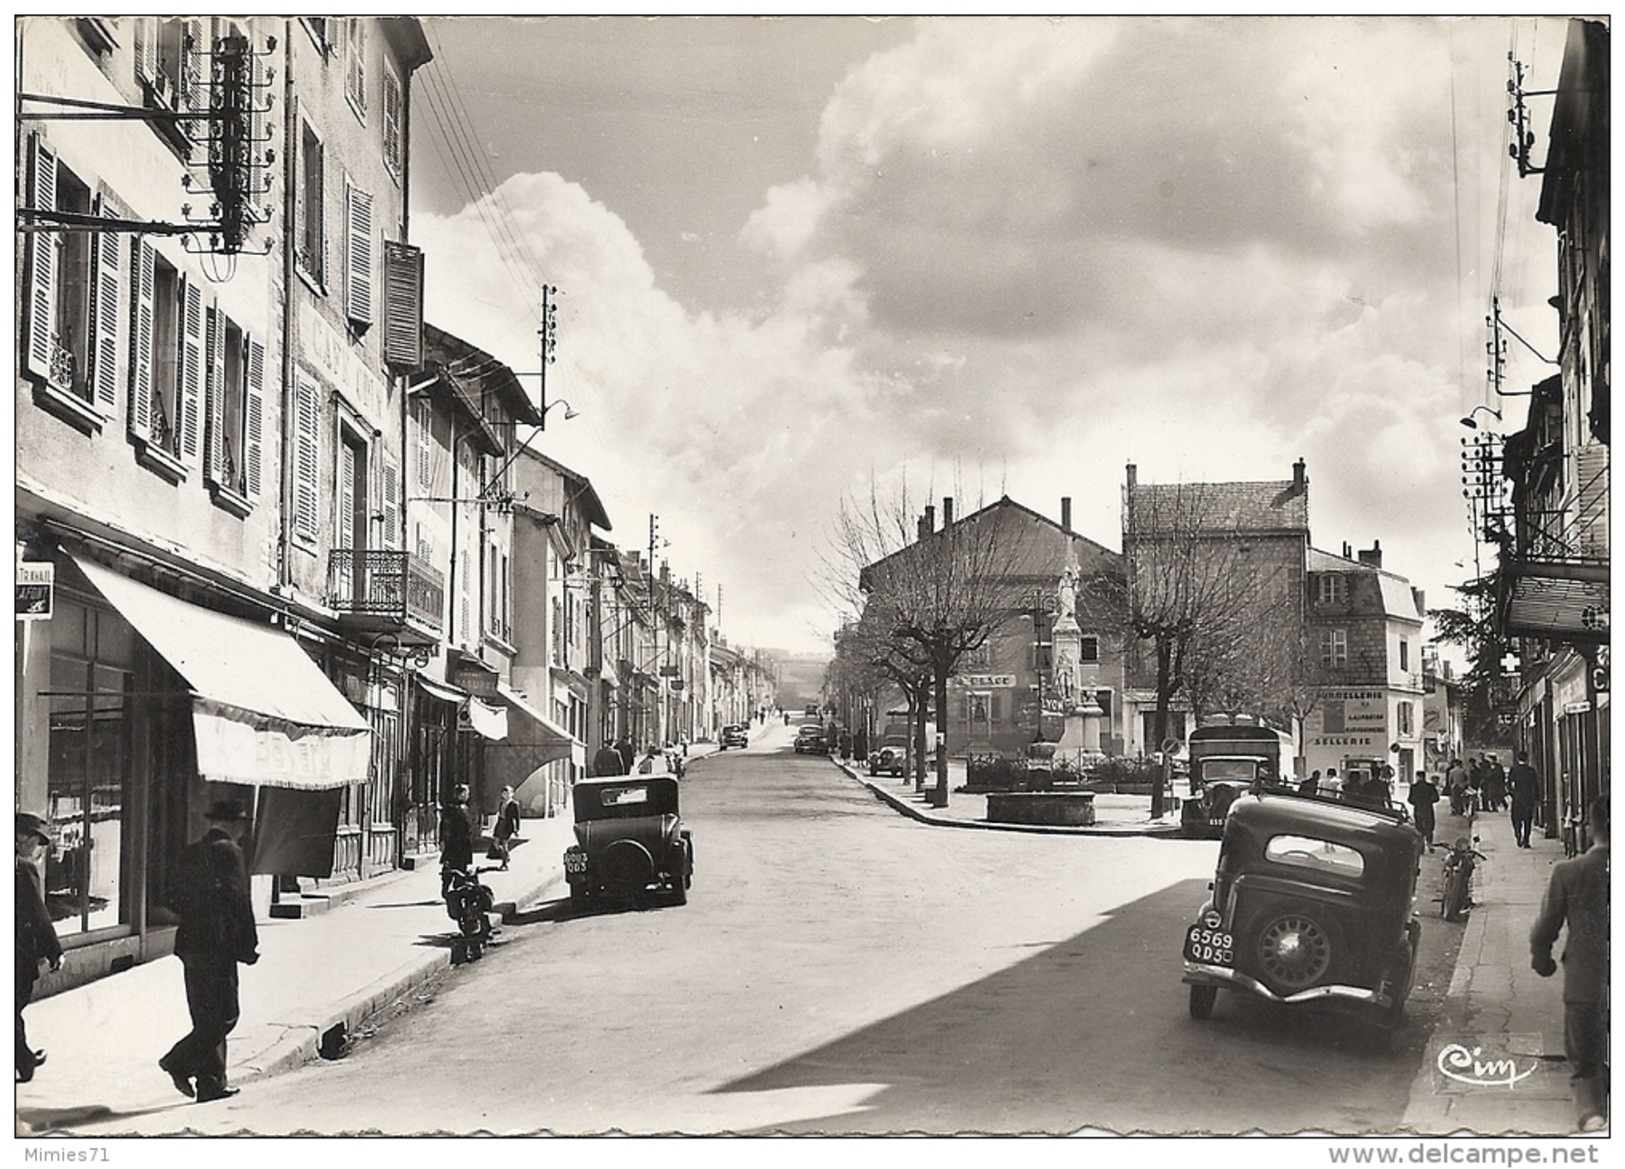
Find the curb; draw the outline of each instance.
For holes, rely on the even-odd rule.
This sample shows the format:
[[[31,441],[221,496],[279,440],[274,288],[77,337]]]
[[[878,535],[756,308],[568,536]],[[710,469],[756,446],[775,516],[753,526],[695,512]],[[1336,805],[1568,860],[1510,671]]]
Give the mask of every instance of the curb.
[[[1012,832],[1045,835],[1091,836],[1114,838],[1160,837],[1179,838],[1180,826],[1107,827],[1005,824],[987,821],[961,820],[931,815],[876,783],[871,782],[845,763],[837,761],[836,766],[894,809],[921,823],[941,827]]]
[[[328,1007],[318,1022],[282,1024],[285,1034],[260,1053],[231,1068],[232,1082],[249,1083],[283,1074],[320,1059],[321,1039],[337,1027],[343,1027],[346,1035],[356,1032],[376,1011],[453,965],[449,951],[428,953]],[[531,904],[563,880],[562,873],[552,873],[516,898],[496,903],[492,911],[505,924],[517,917],[520,906]]]

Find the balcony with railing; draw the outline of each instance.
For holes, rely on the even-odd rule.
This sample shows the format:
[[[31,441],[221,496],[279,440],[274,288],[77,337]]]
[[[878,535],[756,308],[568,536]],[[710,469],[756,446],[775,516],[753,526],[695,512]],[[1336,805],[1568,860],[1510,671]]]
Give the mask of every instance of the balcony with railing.
[[[445,580],[440,572],[410,552],[393,549],[339,549],[330,551],[328,575],[328,604],[338,612],[340,623],[351,629],[394,633],[404,643],[434,643],[441,638]]]

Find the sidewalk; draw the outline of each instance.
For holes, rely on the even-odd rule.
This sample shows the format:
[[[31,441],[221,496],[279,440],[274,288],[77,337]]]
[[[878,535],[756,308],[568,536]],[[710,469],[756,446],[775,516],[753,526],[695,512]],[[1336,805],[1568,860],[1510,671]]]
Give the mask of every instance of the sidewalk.
[[[329,890],[328,911],[297,919],[261,917],[258,923],[261,959],[256,965],[240,967],[242,1018],[228,1041],[229,1081],[239,1086],[315,1060],[324,1042],[337,1045],[371,1013],[450,966],[454,926],[441,900],[438,866],[431,865]],[[16,1135],[70,1131],[75,1123],[104,1122],[125,1115],[200,1107],[177,1092],[156,1062],[189,1028],[180,960],[167,956],[30,1004],[26,1014],[30,1040],[50,1055],[31,1083],[16,1085]],[[525,819],[508,870],[483,874],[505,919],[544,897],[564,895],[562,854],[574,838],[569,810],[555,817]],[[178,1128],[187,1122],[183,1111],[174,1117]],[[691,750],[691,758],[704,753],[709,744]]]
[[[1470,825],[1486,858],[1474,869],[1473,906],[1464,928],[1441,921],[1437,905],[1420,905],[1424,929],[1465,928],[1454,973],[1405,1116],[1405,1127],[1414,1132],[1562,1136],[1577,1134],[1577,1120],[1564,1059],[1562,973],[1543,979],[1531,971],[1528,937],[1554,864],[1564,858],[1561,841],[1544,839],[1537,827],[1528,850],[1517,848],[1507,812],[1480,814]],[[1469,822],[1444,810],[1436,838],[1443,843],[1469,833]],[[1425,857],[1425,864],[1443,865],[1443,850]],[[1463,1050],[1481,1069],[1464,1067]]]

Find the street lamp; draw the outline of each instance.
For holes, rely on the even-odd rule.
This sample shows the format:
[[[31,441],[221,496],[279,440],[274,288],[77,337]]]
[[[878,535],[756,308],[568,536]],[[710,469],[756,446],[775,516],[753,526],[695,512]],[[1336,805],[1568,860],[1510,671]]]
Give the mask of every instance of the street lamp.
[[[1485,411],[1493,415],[1498,423],[1502,420],[1501,412],[1486,405],[1479,405],[1472,410],[1469,415],[1460,419],[1460,424],[1469,429],[1478,429],[1478,424],[1474,417],[1479,411]]]

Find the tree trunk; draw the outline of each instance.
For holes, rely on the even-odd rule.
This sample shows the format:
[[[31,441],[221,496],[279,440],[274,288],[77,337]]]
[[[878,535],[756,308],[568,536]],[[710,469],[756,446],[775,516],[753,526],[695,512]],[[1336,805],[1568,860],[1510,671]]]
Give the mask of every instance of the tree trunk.
[[[917,792],[924,792],[925,726],[925,708],[917,691],[911,687],[908,691],[911,756],[908,762],[907,771],[915,786]]]
[[[939,667],[935,672],[934,687],[934,702],[936,717],[935,745],[936,749],[936,787],[929,802],[933,807],[944,808],[949,804],[948,762],[946,746],[947,700],[948,670]]]
[[[1157,703],[1154,723],[1157,750],[1163,759],[1158,778],[1153,784],[1151,807],[1151,819],[1160,819],[1166,812],[1165,792],[1171,772],[1171,761],[1163,747],[1168,737],[1168,718],[1170,697],[1172,644],[1169,634],[1159,633],[1156,640],[1157,664]]]

